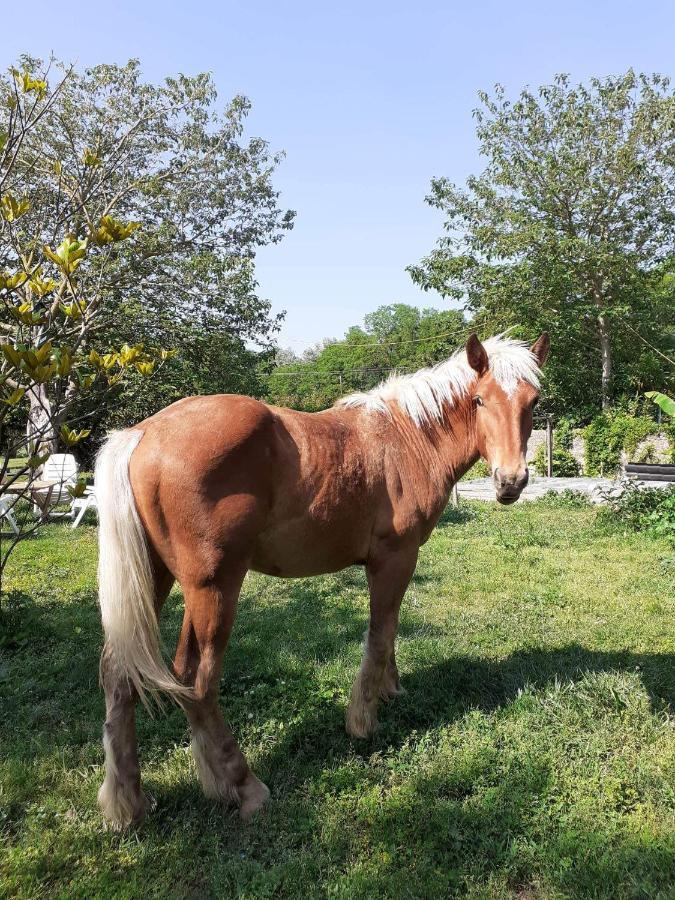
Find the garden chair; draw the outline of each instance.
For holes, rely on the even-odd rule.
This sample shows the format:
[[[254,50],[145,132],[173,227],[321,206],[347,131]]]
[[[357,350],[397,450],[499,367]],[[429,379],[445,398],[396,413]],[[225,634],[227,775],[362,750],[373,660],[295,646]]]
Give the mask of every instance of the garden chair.
[[[71,496],[68,489],[76,484],[78,472],[78,465],[73,454],[52,454],[44,464],[40,478],[43,481],[57,482],[52,488],[41,488],[32,492],[34,503],[34,514],[43,517],[50,514],[51,509],[62,503],[71,501]],[[39,503],[40,497],[46,500],[48,496],[49,510],[44,510],[44,503]]]
[[[70,528],[75,529],[80,523],[85,514],[88,509],[97,509],[97,502],[94,488],[90,487],[85,490],[85,494],[81,497],[73,498],[70,512],[73,518],[73,522]]]
[[[20,532],[13,514],[11,510],[17,498],[12,497],[0,497],[0,518],[6,518],[14,534],[18,535]]]

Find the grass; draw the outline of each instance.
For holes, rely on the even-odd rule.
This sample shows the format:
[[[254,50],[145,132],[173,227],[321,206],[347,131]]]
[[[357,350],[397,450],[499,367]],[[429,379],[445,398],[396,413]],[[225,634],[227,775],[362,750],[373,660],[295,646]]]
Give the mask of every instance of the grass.
[[[537,503],[506,509],[471,503],[449,512],[423,551],[403,609],[397,656],[407,694],[381,709],[378,735],[366,744],[348,740],[343,727],[346,700],[358,663],[368,604],[362,571],[291,582],[248,576],[222,682],[222,698],[230,721],[255,770],[274,792],[270,808],[246,828],[233,813],[203,798],[197,784],[184,717],[176,708],[154,719],[139,713],[139,736],[144,782],[158,806],[139,831],[121,835],[104,830],[95,802],[102,775],[101,726],[104,708],[96,677],[100,634],[94,591],[95,533],[90,526],[72,532],[56,524],[18,548],[12,562],[2,616],[0,676],[0,895],[10,897],[294,897],[651,898],[675,896],[675,747],[672,712],[675,684],[673,550],[646,535],[624,534],[598,526],[593,509]],[[174,639],[180,619],[180,596],[174,592],[164,616],[167,643]]]

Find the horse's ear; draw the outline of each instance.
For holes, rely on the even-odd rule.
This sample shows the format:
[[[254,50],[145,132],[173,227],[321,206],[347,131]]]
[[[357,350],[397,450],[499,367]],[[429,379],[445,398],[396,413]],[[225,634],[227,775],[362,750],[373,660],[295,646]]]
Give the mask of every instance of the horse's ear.
[[[468,339],[466,345],[466,350],[467,360],[470,366],[481,376],[485,374],[489,367],[489,362],[488,355],[483,345],[475,333],[472,333]]]
[[[547,332],[543,332],[530,349],[537,360],[539,367],[543,367],[548,357],[550,348],[550,339]]]

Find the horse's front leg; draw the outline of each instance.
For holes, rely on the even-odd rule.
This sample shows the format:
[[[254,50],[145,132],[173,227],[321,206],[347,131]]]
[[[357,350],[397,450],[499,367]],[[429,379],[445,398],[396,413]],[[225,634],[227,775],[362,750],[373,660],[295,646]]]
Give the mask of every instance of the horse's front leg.
[[[392,696],[400,691],[394,653],[394,643],[398,626],[400,605],[415,568],[419,546],[416,544],[387,549],[373,555],[366,567],[370,592],[370,619],[361,666],[353,687],[346,719],[346,730],[352,737],[365,738],[372,734],[377,724],[377,705],[380,696]]]

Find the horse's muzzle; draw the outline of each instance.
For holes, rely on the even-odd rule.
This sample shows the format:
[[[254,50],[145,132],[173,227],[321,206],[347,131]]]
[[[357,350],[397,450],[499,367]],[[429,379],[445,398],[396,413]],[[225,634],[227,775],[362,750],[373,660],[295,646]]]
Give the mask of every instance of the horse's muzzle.
[[[513,473],[507,473],[497,467],[493,474],[493,480],[496,491],[496,497],[499,502],[506,505],[514,503],[519,498],[522,491],[528,483],[529,475],[529,470],[526,468]]]

